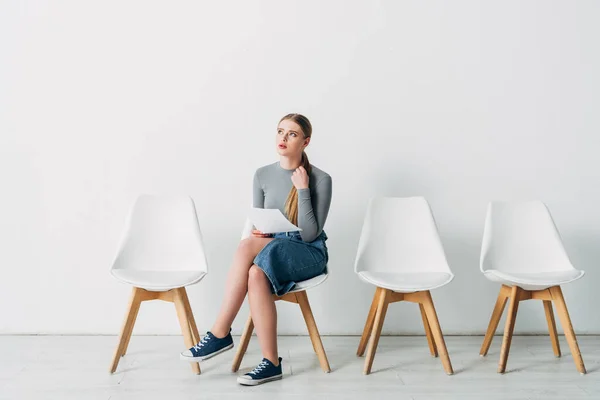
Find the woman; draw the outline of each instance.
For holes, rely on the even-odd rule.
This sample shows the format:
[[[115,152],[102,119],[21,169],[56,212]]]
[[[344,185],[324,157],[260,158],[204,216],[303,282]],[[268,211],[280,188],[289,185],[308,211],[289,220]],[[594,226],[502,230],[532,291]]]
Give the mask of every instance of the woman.
[[[325,271],[328,260],[328,252],[325,243],[327,237],[323,229],[329,211],[332,189],[332,180],[328,174],[310,164],[304,150],[310,143],[313,128],[307,118],[299,114],[288,114],[281,119],[277,127],[276,144],[280,161],[260,168],[254,174],[253,193],[253,206],[259,208],[278,209],[302,231],[270,235],[254,230],[250,238],[242,240],[236,252],[227,280],[224,299],[216,321],[212,328],[198,344],[180,355],[185,361],[200,361],[205,360],[232,348],[231,325],[248,293],[251,314],[264,359],[250,372],[237,378],[238,383],[245,385],[256,385],[282,378],[282,369],[277,347],[277,317],[273,294],[281,296],[294,288],[295,283],[320,275]]]

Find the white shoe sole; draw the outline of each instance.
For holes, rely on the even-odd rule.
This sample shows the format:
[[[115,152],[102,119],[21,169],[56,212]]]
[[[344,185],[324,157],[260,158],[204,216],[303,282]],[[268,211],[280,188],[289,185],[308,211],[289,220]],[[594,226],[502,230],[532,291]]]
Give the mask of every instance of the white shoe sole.
[[[254,380],[243,378],[243,376],[237,378],[237,382],[242,385],[250,386],[254,386],[273,381],[282,379],[282,374],[271,377],[262,379],[263,380]]]
[[[207,360],[222,353],[231,349],[235,346],[234,345],[233,343],[228,346],[220,350],[210,354],[206,356],[198,357],[193,357],[185,356],[184,354],[180,353],[180,359],[184,361],[192,362],[196,362],[203,361]]]

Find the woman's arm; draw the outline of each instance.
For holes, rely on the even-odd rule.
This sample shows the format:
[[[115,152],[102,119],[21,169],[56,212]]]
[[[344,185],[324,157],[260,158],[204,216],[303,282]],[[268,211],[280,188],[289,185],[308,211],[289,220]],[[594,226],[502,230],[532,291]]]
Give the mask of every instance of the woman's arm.
[[[301,189],[298,190],[298,226],[302,229],[301,234],[303,241],[307,242],[311,242],[319,236],[323,229],[330,207],[332,192],[332,178],[328,175],[322,178],[315,186],[314,195],[311,196],[311,192],[309,188]]]
[[[258,208],[264,208],[264,191],[260,182],[260,178],[257,170],[255,173],[253,183],[253,207]],[[252,235],[255,237],[273,237],[269,234],[264,234],[257,230],[255,226],[252,226]]]
[[[254,175],[253,186],[253,207],[256,208],[264,208],[264,192],[262,188],[262,186],[260,182],[260,178],[257,170]]]

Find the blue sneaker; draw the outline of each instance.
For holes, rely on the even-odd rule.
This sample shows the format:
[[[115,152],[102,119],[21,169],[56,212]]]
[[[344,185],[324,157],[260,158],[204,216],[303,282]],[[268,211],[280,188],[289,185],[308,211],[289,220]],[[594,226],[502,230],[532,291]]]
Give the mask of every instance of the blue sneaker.
[[[262,362],[253,370],[246,374],[238,377],[237,381],[239,384],[252,386],[257,385],[276,380],[282,379],[282,366],[281,362],[283,358],[279,357],[279,365],[275,366],[272,362],[265,358],[263,358]]]
[[[233,348],[233,340],[231,334],[231,328],[227,336],[223,338],[218,338],[209,331],[206,334],[198,344],[180,354],[180,359],[185,361],[196,362],[206,360],[211,358],[232,348]]]

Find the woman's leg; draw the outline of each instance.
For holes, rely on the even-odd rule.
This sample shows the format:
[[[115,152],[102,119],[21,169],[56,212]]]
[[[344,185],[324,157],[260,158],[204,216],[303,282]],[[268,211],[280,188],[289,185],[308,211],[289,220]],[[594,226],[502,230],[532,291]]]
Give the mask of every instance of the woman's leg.
[[[211,330],[214,335],[219,338],[225,337],[229,332],[231,326],[242,304],[248,290],[248,281],[249,269],[253,265],[253,261],[257,254],[273,239],[269,238],[250,237],[241,241],[235,254],[233,262],[228,274],[224,297],[219,314]]]
[[[277,315],[275,303],[272,295],[270,283],[264,272],[258,266],[254,265],[249,269],[248,280],[248,295],[252,317],[263,355],[275,365],[279,365],[277,345]]]

